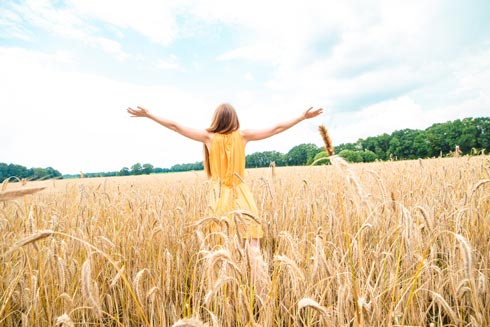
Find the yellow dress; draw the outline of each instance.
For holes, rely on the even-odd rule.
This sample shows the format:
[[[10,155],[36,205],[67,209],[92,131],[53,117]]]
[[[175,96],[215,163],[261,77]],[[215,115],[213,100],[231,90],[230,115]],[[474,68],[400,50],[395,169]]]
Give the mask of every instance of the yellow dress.
[[[245,169],[245,145],[241,135],[237,130],[227,134],[214,134],[209,153],[209,160],[212,183],[212,188],[210,196],[210,203],[215,215],[219,217],[226,216],[232,219],[232,211],[237,210],[245,210],[251,213],[253,216],[258,218],[258,213],[257,206],[250,189],[248,185],[243,181]],[[243,219],[237,219],[237,227],[239,234],[243,238],[262,238],[264,233],[261,225],[245,215],[242,215]],[[230,220],[230,226],[235,226],[235,220]]]

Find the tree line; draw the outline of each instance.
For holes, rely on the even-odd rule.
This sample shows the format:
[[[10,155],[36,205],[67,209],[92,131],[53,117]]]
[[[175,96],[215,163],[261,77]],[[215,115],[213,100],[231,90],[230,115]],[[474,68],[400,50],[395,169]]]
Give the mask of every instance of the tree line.
[[[179,172],[198,170],[203,170],[203,162],[180,164],[173,165],[171,168],[165,168],[155,167],[151,164],[147,163],[144,164],[138,163],[133,164],[131,167],[124,167],[118,171],[106,172],[84,173],[79,174],[63,175],[64,178],[76,178],[83,177],[81,178],[102,177],[125,176],[130,176],[143,175],[164,173]]]
[[[456,155],[473,155],[485,153],[485,149],[490,149],[490,116],[480,118],[469,118],[434,124],[425,130],[409,129],[397,130],[390,134],[385,133],[381,135],[360,139],[353,143],[345,143],[335,146],[335,153],[350,162],[367,162],[393,160],[401,160]],[[256,167],[267,167],[273,161],[276,166],[309,165],[317,162],[321,164],[328,164],[328,160],[318,160],[327,156],[323,146],[319,147],[313,144],[302,144],[294,147],[285,154],[275,151],[257,152],[246,157],[246,164],[247,168]]]
[[[356,152],[365,151],[371,151],[376,155],[376,159],[382,160],[397,159],[409,159],[426,158],[452,155],[457,151],[459,155],[471,155],[484,153],[486,149],[490,149],[490,117],[482,117],[480,118],[467,118],[460,120],[456,120],[444,123],[437,123],[424,130],[408,129],[397,130],[390,134],[383,134],[378,136],[361,139],[354,143],[342,144],[336,147],[336,151],[341,154],[343,150],[348,150]]]
[[[57,178],[62,178],[62,174],[57,170],[53,169],[52,167],[42,168],[27,168],[24,166],[16,164],[12,164],[0,163],[0,183],[9,178],[13,181],[32,180],[39,180]]]
[[[365,162],[426,158],[452,155],[456,152],[460,155],[484,154],[485,149],[490,149],[490,117],[482,117],[480,118],[467,118],[435,124],[424,130],[410,129],[404,129],[395,131],[390,134],[385,133],[381,135],[360,139],[353,143],[345,143],[335,146],[335,153],[341,156],[349,162]],[[0,163],[0,182],[14,175],[18,179],[29,179],[62,178],[126,176],[135,175],[203,170],[203,161],[192,163],[177,164],[169,168],[157,168],[148,163],[136,163],[130,167],[123,167],[120,171],[67,175],[62,175],[51,167],[45,168],[27,168],[19,165]],[[310,143],[295,146],[286,153],[275,151],[256,152],[246,156],[246,168],[268,167],[272,162],[277,166],[297,166],[315,164],[328,164],[328,159],[319,160],[327,156],[323,147]]]

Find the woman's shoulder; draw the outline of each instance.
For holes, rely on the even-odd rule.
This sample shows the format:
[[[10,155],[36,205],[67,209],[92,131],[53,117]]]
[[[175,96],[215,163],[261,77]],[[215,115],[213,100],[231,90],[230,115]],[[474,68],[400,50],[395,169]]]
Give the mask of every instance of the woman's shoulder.
[[[246,145],[248,141],[247,136],[247,130],[237,130],[237,133],[240,137],[245,147],[245,145]]]
[[[244,129],[246,130],[238,130],[238,131],[240,134],[242,138],[245,142],[248,142],[250,137],[253,133],[253,131],[248,129]]]

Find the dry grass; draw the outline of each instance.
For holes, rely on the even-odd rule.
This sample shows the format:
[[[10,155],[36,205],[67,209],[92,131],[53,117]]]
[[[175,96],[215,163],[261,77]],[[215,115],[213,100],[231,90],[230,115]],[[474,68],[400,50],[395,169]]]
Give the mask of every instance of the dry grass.
[[[202,172],[148,176],[28,182],[25,189],[46,188],[41,192],[0,202],[0,326],[375,326],[489,326],[490,276],[490,160],[483,156],[349,165],[332,159],[333,166],[274,168],[273,179],[270,168],[249,170],[244,178],[252,187],[260,213],[259,219],[265,231],[262,247],[269,271],[266,296],[258,296],[252,282],[247,246],[230,233],[236,223],[249,218],[239,211],[229,221],[221,217],[209,217],[207,205],[208,184]],[[16,190],[12,182],[2,192]]]

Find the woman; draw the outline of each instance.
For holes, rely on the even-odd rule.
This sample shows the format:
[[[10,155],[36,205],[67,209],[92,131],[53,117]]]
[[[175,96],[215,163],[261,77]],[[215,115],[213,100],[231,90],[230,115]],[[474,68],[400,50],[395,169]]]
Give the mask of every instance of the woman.
[[[204,130],[186,127],[165,118],[155,116],[143,107],[131,108],[126,109],[133,117],[146,117],[186,137],[204,144],[204,167],[208,177],[212,179],[213,190],[210,196],[210,205],[214,210],[214,214],[220,216],[228,216],[235,210],[239,209],[249,211],[253,216],[257,217],[258,212],[255,201],[249,188],[243,181],[245,166],[245,146],[250,141],[256,141],[268,138],[284,131],[304,120],[316,117],[323,112],[322,108],[317,109],[309,108],[298,117],[278,124],[269,128],[253,130],[241,130],[237,114],[234,108],[229,103],[223,103],[216,108],[210,127]],[[249,249],[252,278],[258,294],[262,295],[263,288],[257,283],[263,278],[266,271],[260,248],[260,240],[263,236],[263,230],[261,225],[252,219],[246,220],[242,226],[237,226],[236,231],[241,237],[249,242]]]

